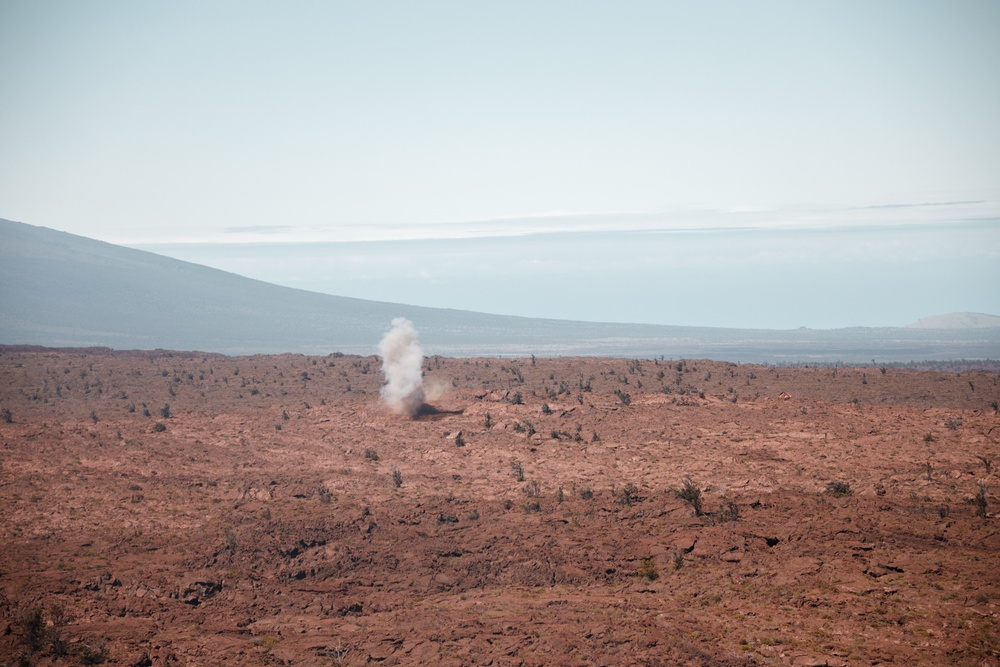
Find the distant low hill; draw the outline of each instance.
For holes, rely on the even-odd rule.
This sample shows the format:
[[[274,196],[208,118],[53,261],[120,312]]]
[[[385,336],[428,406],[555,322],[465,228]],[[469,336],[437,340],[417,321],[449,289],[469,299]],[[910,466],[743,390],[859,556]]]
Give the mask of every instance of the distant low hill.
[[[926,329],[984,329],[1000,327],[1000,317],[981,313],[959,312],[943,315],[925,317],[909,325],[909,328]]]
[[[230,354],[285,353],[327,354],[335,351],[370,355],[395,316],[405,316],[415,322],[427,353],[451,356],[539,355],[544,356],[596,355],[626,357],[708,358],[750,362],[898,361],[1000,358],[1000,328],[863,328],[780,331],[595,323],[513,317],[370,301],[286,288],[186,262],[31,225],[0,219],[0,343],[69,347],[105,346],[117,349],[154,349],[195,350]]]

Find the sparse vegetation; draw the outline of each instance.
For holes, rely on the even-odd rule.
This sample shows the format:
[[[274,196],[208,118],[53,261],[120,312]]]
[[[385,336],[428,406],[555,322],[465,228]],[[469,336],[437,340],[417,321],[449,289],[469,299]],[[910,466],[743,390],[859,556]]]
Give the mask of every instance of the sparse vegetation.
[[[26,350],[0,345],[0,407],[12,410],[15,427],[1,422],[5,588],[0,596],[0,667],[96,663],[102,660],[100,634],[116,623],[105,649],[105,664],[223,664],[237,642],[237,662],[273,664],[297,655],[317,663],[505,661],[511,658],[535,664],[602,662],[798,661],[834,656],[855,665],[886,660],[931,666],[998,659],[990,614],[1000,595],[987,576],[1000,562],[989,546],[996,514],[997,421],[988,403],[1000,397],[1000,364],[987,372],[872,371],[865,389],[859,368],[762,366],[701,360],[688,362],[677,385],[673,361],[575,358],[497,359],[426,358],[423,367],[434,386],[455,384],[415,420],[396,418],[377,406],[382,380],[375,357],[225,356],[157,352]],[[40,640],[30,649],[18,612],[42,608]],[[304,618],[357,629],[332,634],[287,632]],[[583,628],[576,655],[544,640],[571,626]],[[439,641],[441,629],[475,617],[484,620],[460,631],[474,643]],[[435,619],[407,622],[404,643],[396,632],[404,615],[434,607]],[[690,610],[698,620],[662,632],[672,609]],[[848,481],[854,495],[838,499],[824,488],[831,479]],[[70,619],[60,626],[52,602],[65,604]],[[864,409],[850,409],[849,400],[864,391]],[[332,648],[350,637],[350,654]],[[509,404],[518,389],[527,407]],[[613,392],[630,392],[629,408]],[[842,595],[846,584],[867,594]],[[159,415],[166,397],[172,418]],[[678,643],[662,640],[678,629]]]
[[[614,393],[617,398],[618,398],[622,405],[627,406],[631,405],[631,395],[622,391],[621,389],[616,389]]]
[[[641,560],[640,566],[637,571],[637,576],[642,579],[645,579],[649,581],[654,581],[659,578],[659,573],[654,558],[649,557]]]
[[[848,482],[840,481],[830,481],[826,486],[826,492],[836,497],[842,497],[850,495],[853,493],[851,486]]]
[[[986,487],[984,483],[979,483],[977,493],[972,499],[972,503],[975,511],[976,516],[984,519],[988,517],[988,508]]]
[[[992,464],[994,460],[994,456],[989,456],[977,455],[977,457],[983,464],[987,475],[991,474],[992,470]]]
[[[523,482],[525,478],[522,464],[516,460],[511,463],[511,468],[514,475],[516,481]]]
[[[675,490],[675,495],[680,499],[690,504],[694,511],[696,516],[702,516],[703,512],[701,490],[699,486],[695,484],[691,478],[686,478],[683,482],[680,488]]]
[[[638,487],[632,483],[627,483],[621,490],[619,496],[619,503],[625,506],[630,506],[639,501],[638,492]]]
[[[740,516],[740,509],[738,504],[731,499],[726,498],[721,509],[717,512],[716,516],[720,522],[731,522],[738,521]]]
[[[105,663],[110,657],[106,644],[103,640],[95,640],[81,643],[77,649],[77,653],[81,663],[85,665],[99,665]]]
[[[45,630],[46,626],[43,608],[39,606],[34,606],[22,611],[18,617],[18,625],[21,631],[22,640],[27,647],[32,651],[36,651],[41,648],[45,638]]]

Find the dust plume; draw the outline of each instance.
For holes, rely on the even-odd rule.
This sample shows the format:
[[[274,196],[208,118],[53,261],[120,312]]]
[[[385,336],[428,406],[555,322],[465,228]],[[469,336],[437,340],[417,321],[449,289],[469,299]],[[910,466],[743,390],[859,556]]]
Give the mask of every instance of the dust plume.
[[[392,328],[382,339],[379,345],[386,382],[381,391],[381,396],[388,406],[396,413],[409,416],[415,416],[423,404],[425,397],[422,375],[422,367],[423,353],[418,341],[417,331],[407,318],[398,317],[392,320]]]

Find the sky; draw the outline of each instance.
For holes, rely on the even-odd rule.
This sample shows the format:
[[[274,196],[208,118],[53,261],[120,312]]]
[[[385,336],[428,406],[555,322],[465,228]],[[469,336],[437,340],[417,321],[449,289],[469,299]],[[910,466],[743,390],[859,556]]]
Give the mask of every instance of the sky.
[[[1000,314],[1000,5],[996,2],[453,2],[70,2],[0,0],[0,217],[189,259],[281,284],[350,296],[512,314],[591,320],[772,328],[904,325],[922,316],[962,310]]]

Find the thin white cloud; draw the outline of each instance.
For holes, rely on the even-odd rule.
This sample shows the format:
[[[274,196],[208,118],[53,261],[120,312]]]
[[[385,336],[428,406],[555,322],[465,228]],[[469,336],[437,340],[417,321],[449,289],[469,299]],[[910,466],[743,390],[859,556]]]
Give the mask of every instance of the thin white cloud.
[[[898,229],[994,220],[1000,225],[1000,201],[976,201],[873,205],[846,207],[811,207],[776,209],[748,206],[723,209],[693,208],[659,212],[603,212],[599,213],[557,212],[462,221],[403,224],[347,224],[318,227],[286,225],[234,227],[198,232],[161,232],[157,234],[105,240],[126,245],[145,246],[168,244],[346,243],[518,237],[543,234],[656,232],[665,233],[720,232],[762,230],[805,230]]]

